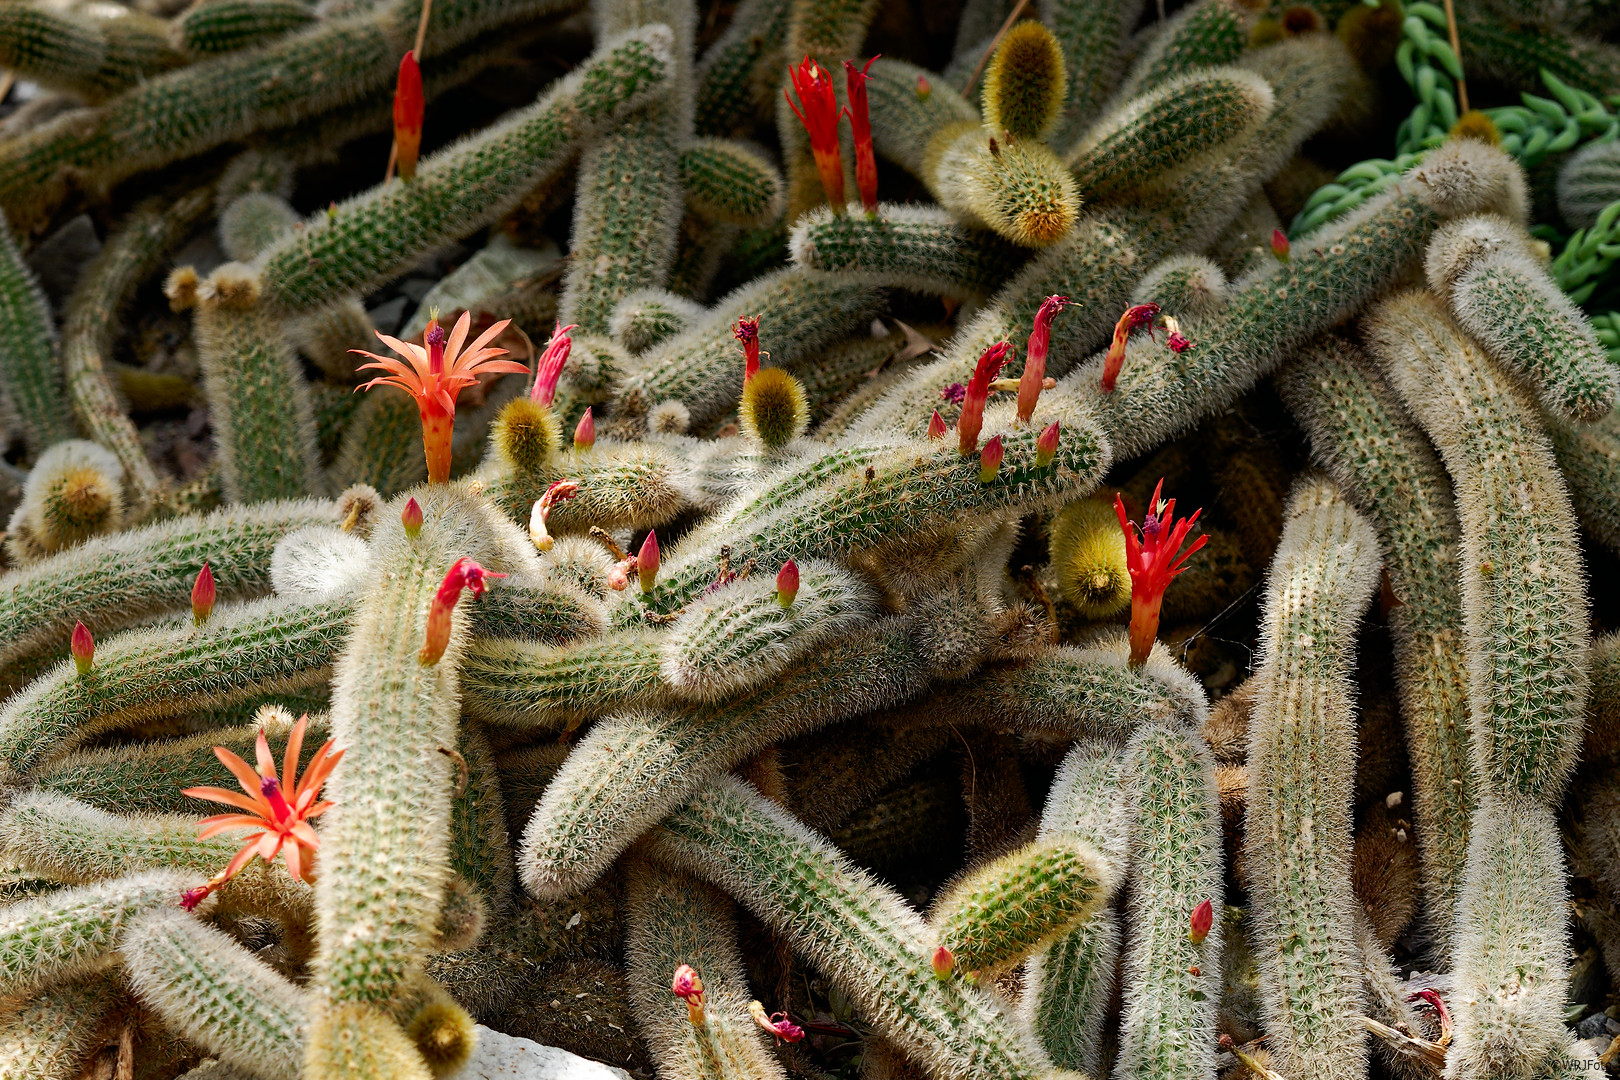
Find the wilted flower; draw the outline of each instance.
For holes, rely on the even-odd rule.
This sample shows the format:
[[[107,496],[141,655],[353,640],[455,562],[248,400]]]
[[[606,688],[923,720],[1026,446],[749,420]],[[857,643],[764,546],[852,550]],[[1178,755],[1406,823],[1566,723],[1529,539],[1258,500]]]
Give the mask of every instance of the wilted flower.
[[[975,371],[963,395],[962,410],[957,422],[960,453],[965,456],[977,449],[977,439],[982,427],[983,415],[991,382],[1006,362],[1011,346],[1006,342],[999,342],[986,349],[977,362]]]
[[[1131,333],[1138,328],[1146,327],[1151,338],[1153,331],[1153,321],[1160,313],[1160,306],[1151,302],[1130,307],[1117,321],[1110,347],[1105,357],[1103,372],[1101,378],[1101,387],[1104,392],[1112,392],[1124,360],[1126,344]]]
[[[1068,297],[1052,295],[1045,298],[1037,312],[1027,346],[1024,369],[1019,383],[1017,405],[1018,420],[1028,422],[1032,416],[1043,387],[1052,321],[1070,302]]]
[[[787,1012],[778,1012],[767,1016],[763,1004],[756,1000],[749,1003],[749,1013],[759,1027],[775,1036],[777,1039],[791,1043],[800,1041],[806,1036],[803,1029],[789,1020]]]
[[[450,635],[452,614],[464,588],[471,589],[475,597],[483,594],[487,587],[488,579],[506,577],[504,573],[489,572],[471,558],[461,556],[448,570],[430,606],[423,646],[419,653],[419,662],[425,666],[437,663],[447,648]]]
[[[705,1020],[704,1005],[704,988],[700,976],[690,965],[682,964],[676,968],[671,985],[671,993],[684,1000],[687,1006],[690,1022],[695,1026],[701,1025]]]
[[[578,493],[580,486],[576,480],[564,479],[552,483],[540,499],[535,502],[529,525],[530,538],[539,551],[549,551],[555,542],[546,530],[549,514],[557,502],[574,497]]]

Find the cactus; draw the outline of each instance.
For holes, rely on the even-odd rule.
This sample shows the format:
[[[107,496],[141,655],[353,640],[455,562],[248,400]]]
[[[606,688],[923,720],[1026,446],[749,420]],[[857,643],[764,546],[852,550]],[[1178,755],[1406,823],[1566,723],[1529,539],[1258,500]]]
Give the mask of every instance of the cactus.
[[[662,662],[659,640],[645,633],[622,632],[595,638],[576,645],[549,646],[498,638],[479,641],[472,647],[463,665],[464,707],[467,715],[487,723],[555,730],[571,730],[582,721],[640,705],[656,703],[664,697],[660,674]]]
[[[857,281],[866,276],[875,284],[900,284],[915,291],[962,298],[978,298],[989,294],[1023,263],[1028,252],[981,229],[963,227],[949,213],[935,208],[881,205],[877,216],[862,219],[818,209],[803,216],[793,227],[789,242],[794,263],[809,269],[834,272]]]
[[[1576,228],[1591,228],[1606,207],[1620,198],[1620,172],[1617,168],[1616,148],[1612,142],[1595,140],[1572,154],[1559,170],[1556,193],[1559,211],[1568,224]]]
[[[0,25],[0,63],[37,83],[90,101],[110,96],[142,80],[184,63],[184,53],[167,42],[163,21],[135,11],[113,16],[80,14],[33,4],[19,4],[6,9]]]
[[[680,181],[687,204],[693,211],[712,222],[754,227],[770,224],[781,215],[783,207],[783,180],[774,165],[744,144],[713,138],[694,141],[681,152],[678,163]]]
[[[55,356],[57,338],[46,301],[8,228],[0,228],[0,334],[8,344],[0,358],[0,384],[22,422],[23,432],[31,452],[38,454],[54,443],[76,436],[75,428],[60,386],[60,375]]]
[[[98,536],[118,530],[124,519],[123,467],[116,457],[95,443],[72,439],[54,444],[40,456],[23,487],[22,498],[8,526],[7,543],[13,562],[21,566]]]
[[[1357,1018],[1363,1006],[1350,880],[1352,790],[1355,738],[1348,676],[1355,624],[1371,597],[1379,571],[1375,533],[1330,483],[1305,480],[1296,487],[1267,586],[1259,680],[1250,727],[1248,760],[1250,776],[1245,832],[1247,874],[1259,926],[1252,940],[1261,959],[1261,988],[1271,1053],[1279,1068],[1300,1075],[1365,1069],[1365,1038]],[[1315,642],[1337,642],[1337,647],[1316,647]]]
[[[316,20],[315,13],[301,0],[207,0],[185,12],[171,24],[170,38],[176,48],[184,52],[208,54],[229,52],[262,43],[306,27]]]
[[[0,1077],[4,1080],[78,1080],[87,1058],[101,1045],[108,1016],[126,1000],[114,976],[102,972],[82,979],[62,982],[11,1006],[0,1018]]]
[[[1239,59],[1248,42],[1249,25],[1254,19],[1252,11],[1231,0],[1196,0],[1171,17],[1148,42],[1136,59],[1126,83],[1117,93],[1122,99],[1155,89],[1193,66],[1229,64]]]

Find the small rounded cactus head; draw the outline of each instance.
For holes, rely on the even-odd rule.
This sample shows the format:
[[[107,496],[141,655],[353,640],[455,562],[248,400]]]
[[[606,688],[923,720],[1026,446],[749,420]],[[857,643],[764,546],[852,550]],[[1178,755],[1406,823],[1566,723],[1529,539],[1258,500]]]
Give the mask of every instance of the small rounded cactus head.
[[[985,72],[982,105],[985,124],[994,133],[1007,135],[1016,140],[1045,138],[1056,123],[1066,99],[1067,82],[1062,48],[1049,30],[1037,20],[1026,20],[1015,25],[1002,40]]]
[[[740,426],[748,436],[767,448],[774,449],[783,447],[802,435],[808,426],[809,415],[808,402],[803,384],[780,368],[763,368],[745,383],[739,410]]]

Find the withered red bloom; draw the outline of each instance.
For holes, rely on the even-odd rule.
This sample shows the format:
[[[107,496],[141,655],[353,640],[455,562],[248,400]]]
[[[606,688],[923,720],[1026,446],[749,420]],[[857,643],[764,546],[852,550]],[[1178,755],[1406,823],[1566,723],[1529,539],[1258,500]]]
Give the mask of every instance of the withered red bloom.
[[[554,541],[547,531],[547,525],[549,514],[557,502],[574,497],[580,489],[579,482],[569,479],[564,479],[552,483],[540,499],[536,501],[531,514],[529,529],[531,540],[539,551],[549,551],[554,545]]]
[[[792,1043],[802,1040],[806,1035],[803,1028],[791,1022],[786,1012],[779,1012],[767,1015],[763,1006],[758,1000],[750,1001],[749,1012],[757,1025],[780,1040]]]
[[[1186,560],[1208,543],[1208,534],[1198,536],[1183,553],[1181,547],[1189,531],[1199,517],[1201,509],[1177,523],[1174,516],[1175,499],[1161,502],[1162,478],[1154,492],[1139,530],[1128,519],[1122,498],[1116,494],[1116,511],[1126,544],[1127,568],[1132,581],[1132,599],[1130,629],[1130,667],[1139,667],[1146,662],[1155,641],[1163,596],[1171,580],[1185,568]]]
[[[199,626],[204,624],[213,610],[217,594],[215,581],[209,565],[206,560],[195,581],[191,596],[191,605],[193,613],[194,625]]]
[[[430,606],[423,645],[419,653],[419,662],[425,666],[437,663],[447,648],[450,639],[452,613],[460,598],[463,589],[470,589],[475,597],[483,594],[490,579],[504,577],[508,575],[488,571],[470,557],[460,557],[448,570]]]
[[[779,604],[784,608],[791,606],[799,589],[800,581],[800,573],[795,561],[789,559],[780,569],[776,578],[776,584]]]
[[[999,342],[986,349],[977,362],[975,371],[964,393],[961,413],[958,419],[959,450],[964,456],[973,453],[977,448],[978,436],[982,428],[983,414],[992,381],[1006,363],[1011,347],[1009,342]]]
[[[740,316],[732,328],[733,337],[742,343],[745,357],[745,386],[760,369],[759,323],[758,317]]]
[[[1042,389],[1050,343],[1051,322],[1070,302],[1066,296],[1052,295],[1044,299],[1035,317],[1032,332],[1028,340],[1024,369],[1019,384],[1017,403],[1017,416],[1022,423],[1031,419]]]
[[[690,1022],[695,1026],[701,1025],[705,1020],[704,1005],[704,987],[700,976],[690,965],[682,964],[675,969],[671,986],[671,993],[684,1000],[688,1008]]]
[[[1449,1046],[1453,1035],[1452,1022],[1443,998],[1434,989],[1426,988],[1414,993],[1406,999],[1408,1003],[1423,1001],[1435,1010],[1441,1026],[1440,1036],[1435,1042],[1442,1047]]]
[[[856,155],[855,172],[857,187],[867,216],[875,216],[877,211],[877,171],[868,103],[866,84],[870,67],[882,54],[878,54],[867,61],[863,68],[857,69],[852,61],[843,61],[846,69],[848,106],[846,111],[850,118]]]
[[[542,405],[549,407],[553,401],[562,370],[571,353],[572,342],[570,334],[577,324],[564,327],[560,323],[554,324],[554,330],[536,366],[535,381],[530,390],[530,399]]]
[[[70,640],[70,652],[80,675],[86,674],[92,669],[95,643],[92,634],[81,621],[76,621]]]
[[[1106,355],[1101,380],[1101,387],[1104,392],[1112,392],[1124,360],[1126,344],[1132,331],[1145,326],[1152,337],[1153,321],[1161,313],[1159,305],[1150,302],[1130,307],[1117,321],[1110,347]]]
[[[395,153],[396,168],[401,178],[410,180],[414,175],[420,151],[425,109],[425,101],[421,72],[413,50],[407,50],[399,65],[393,109]]]
[[[941,399],[954,404],[960,404],[964,401],[966,394],[966,386],[960,382],[956,382],[944,387],[940,392]]]
[[[1190,922],[1190,940],[1195,944],[1202,943],[1207,937],[1213,927],[1213,909],[1211,901],[1207,899],[1199,904],[1192,914]]]
[[[796,104],[785,89],[784,96],[809,135],[812,153],[824,192],[834,213],[842,213],[844,206],[844,180],[838,131],[841,114],[829,73],[812,58],[807,55],[798,65],[789,68],[790,79],[800,104]]]

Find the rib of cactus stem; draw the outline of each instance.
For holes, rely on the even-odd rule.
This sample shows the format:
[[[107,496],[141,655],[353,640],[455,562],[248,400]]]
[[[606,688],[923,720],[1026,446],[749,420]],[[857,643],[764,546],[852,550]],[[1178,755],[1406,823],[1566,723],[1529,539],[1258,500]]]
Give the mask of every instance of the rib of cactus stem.
[[[1425,894],[1424,909],[1440,955],[1446,956],[1467,851],[1468,821],[1474,806],[1474,777],[1469,763],[1467,686],[1458,562],[1459,530],[1450,481],[1432,446],[1406,413],[1367,356],[1336,339],[1318,339],[1277,376],[1277,388],[1310,439],[1314,456],[1378,532],[1383,565],[1399,605],[1385,613],[1395,651],[1395,671],[1413,776],[1413,808]]]
[[[99,255],[86,267],[67,304],[62,326],[61,361],[74,416],[84,432],[116,455],[123,466],[125,498],[136,521],[157,505],[164,487],[108,374],[118,325],[117,318],[141,282],[155,272],[211,206],[212,192],[206,184],[174,199],[155,199],[138,205],[106,240]]]
[[[525,570],[512,562],[486,506],[453,485],[430,485],[413,491],[425,521],[416,538],[404,534],[397,500],[380,510],[372,538],[374,586],[362,597],[348,645],[338,661],[333,683],[332,736],[346,753],[326,791],[338,808],[324,823],[316,897],[318,942],[314,986],[333,1009],[317,1022],[321,1038],[311,1039],[308,1062],[316,1070],[352,1038],[364,1041],[367,1010],[336,1007],[387,1002],[431,948],[450,867],[448,847],[454,765],[440,747],[455,748],[459,701],[458,670],[467,642],[469,597],[449,612],[440,657],[424,663],[425,624],[448,568],[459,558],[471,558],[490,569]]]
[[[1559,467],[1581,521],[1592,537],[1614,552],[1620,553],[1620,467],[1620,415],[1613,411],[1592,424],[1576,424],[1543,415],[1544,428],[1552,444]]]
[[[142,81],[98,108],[41,125],[0,152],[0,204],[13,211],[26,207],[28,218],[47,216],[68,191],[68,173],[82,172],[108,187],[143,171],[198,154],[264,129],[302,122],[365,99],[366,94],[392,86],[400,56],[413,41],[421,9],[413,0],[391,0],[377,8],[330,20],[270,44],[206,60]],[[441,61],[453,65],[459,60],[451,51],[488,31],[515,27],[560,10],[554,0],[508,0],[492,4],[459,0],[434,4],[425,41],[424,73],[430,81]],[[341,71],[343,78],[318,77]]]
[[[1055,507],[1092,489],[1110,459],[1108,447],[1070,397],[1050,391],[1044,395],[1030,426],[1016,425],[1013,401],[993,402],[986,413],[982,439],[1001,438],[1005,456],[999,471],[988,483],[981,480],[977,455],[963,457],[954,445],[928,440],[890,440],[873,451],[833,448],[782,475],[779,486],[805,492],[733,525],[726,523],[698,530],[671,556],[648,606],[668,614],[694,598],[711,580],[720,545],[728,545],[736,565],[751,559],[765,567],[813,556],[835,559],[969,517],[1019,514]],[[1055,419],[1060,423],[1060,440],[1053,462],[1038,466],[1035,443],[1041,431]],[[812,487],[798,477],[825,476]],[[771,498],[765,491],[754,502]]]
[[[850,864],[827,842],[740,781],[725,776],[707,784],[648,836],[648,854],[706,878],[724,889],[816,965],[881,1034],[940,1076],[1010,1079],[1049,1076],[1051,1067],[986,996],[960,979],[941,981],[929,967],[935,944],[922,919],[901,898]]]
[[[1356,900],[1350,889],[1353,789],[1356,759],[1353,691],[1349,674],[1354,664],[1355,629],[1372,598],[1380,574],[1376,535],[1328,480],[1305,480],[1296,485],[1288,504],[1281,542],[1269,573],[1264,604],[1258,691],[1249,724],[1249,780],[1244,844],[1246,875],[1258,926],[1250,941],[1260,958],[1260,984],[1270,1052],[1284,1076],[1357,1075],[1366,1068],[1366,1037],[1359,1020],[1364,1010],[1363,972],[1355,934]]]
[[[574,72],[551,86],[535,104],[507,115],[500,122],[423,160],[411,182],[381,185],[346,200],[261,254],[256,263],[263,279],[263,303],[270,312],[304,313],[390,280],[429,251],[466,236],[503,215],[535,187],[561,170],[584,139],[667,87],[670,74],[671,31],[655,24],[610,40]]]
[[[19,421],[28,449],[35,456],[57,442],[76,437],[77,432],[61,386],[61,374],[56,360],[57,338],[48,303],[34,275],[24,259],[9,226],[0,217],[0,333],[9,344],[0,357],[0,390],[4,391]]]
[[[316,13],[302,0],[211,0],[184,13],[171,24],[170,35],[177,47],[189,52],[210,54],[228,52],[262,43],[303,28],[316,20]]]
[[[787,64],[785,46],[792,5],[765,0],[751,0],[739,4],[725,32],[702,54],[694,73],[694,125],[697,136],[731,137],[751,130],[765,117],[771,114],[782,68]]]
[[[96,101],[187,61],[168,41],[164,21],[135,10],[108,17],[105,13],[90,14],[48,7],[42,4],[20,3],[8,6],[0,17],[0,65],[31,81],[84,100]]]
[[[181,893],[195,881],[193,875],[171,871],[153,871],[126,875],[109,881],[69,887],[37,898],[13,904],[0,911],[0,995],[26,995],[113,964],[121,932],[136,917],[155,908],[176,906]]]
[[[0,706],[0,756],[6,775],[17,778],[103,734],[159,717],[180,715],[197,708],[217,708],[267,694],[290,692],[324,683],[347,636],[355,608],[352,598],[306,606],[274,598],[221,607],[200,627],[183,617],[170,625],[130,630],[97,643],[95,665],[82,676],[71,661],[64,661],[50,674],[34,681]]]
[[[81,979],[63,981],[0,1010],[0,1080],[80,1080],[88,1057],[104,1044],[109,1016],[129,1002],[118,976],[112,972],[100,972]]]
[[[476,640],[469,648],[461,669],[464,716],[501,727],[534,728],[541,731],[570,731],[584,721],[629,708],[662,704],[669,696],[660,673],[661,659],[659,636],[645,631],[615,631],[574,644],[551,646],[500,638]]]
[[[626,981],[633,1015],[659,1066],[660,1076],[675,1080],[782,1080],[786,1075],[748,1011],[751,993],[738,942],[734,903],[725,893],[689,874],[642,859],[632,859],[626,867]],[[703,980],[702,1021],[694,1024],[685,1001],[670,992],[670,980],[677,967],[689,964]]]
[[[782,214],[785,183],[774,164],[746,144],[710,138],[694,140],[682,152],[679,159],[679,171],[687,207],[710,221],[753,228],[769,224]]]
[[[638,419],[663,400],[676,399],[689,409],[691,429],[700,430],[735,407],[742,391],[737,346],[731,330],[739,316],[758,316],[773,364],[791,372],[817,359],[824,347],[865,325],[880,310],[881,292],[870,285],[790,268],[758,277],[719,300],[706,316],[683,333],[642,354],[640,369],[626,375],[614,392],[614,412]]]
[[[1122,3],[1117,0],[1042,0],[1036,5],[1041,21],[1049,28],[1060,47],[1068,75],[1068,95],[1050,139],[1055,148],[1066,149],[1080,139],[1115,86],[1121,65],[1121,54],[1140,11],[1140,3]]]
[[[153,910],[134,920],[119,938],[119,947],[134,995],[173,1030],[220,1060],[265,1080],[298,1080],[303,1057],[307,1006],[302,991],[228,935],[176,907]]]
[[[452,869],[455,875],[446,896],[466,898],[460,910],[467,911],[476,931],[485,921],[479,912],[509,910],[515,891],[515,869],[507,826],[504,800],[489,734],[480,724],[462,724],[458,746],[462,761],[458,763],[457,792],[452,803],[450,823]],[[440,921],[440,930],[454,921],[451,901],[447,899]],[[458,883],[472,886],[463,890]],[[463,766],[466,780],[461,779]]]
[[[0,578],[0,671],[12,670],[43,652],[58,653],[77,620],[103,634],[167,610],[187,607],[197,572],[205,561],[211,566],[219,600],[247,598],[270,590],[270,557],[277,542],[288,533],[307,526],[339,524],[334,502],[319,500],[294,500],[225,508],[202,517],[182,518],[93,540]]]
[[[1030,251],[1003,240],[994,233],[960,224],[954,215],[940,207],[880,204],[876,216],[836,214],[822,207],[812,211],[793,223],[788,246],[795,264],[808,269],[839,274],[843,279],[881,284],[900,284],[912,291],[962,299],[979,299],[993,292],[1026,262]]]
[[[762,690],[715,705],[688,707],[684,713],[629,713],[599,720],[577,745],[541,799],[525,829],[518,859],[520,879],[532,895],[564,896],[594,881],[620,852],[707,779],[741,763],[773,743],[919,696],[937,678],[970,674],[989,635],[985,608],[973,584],[956,580],[906,614],[881,618],[866,633],[823,646]]]

